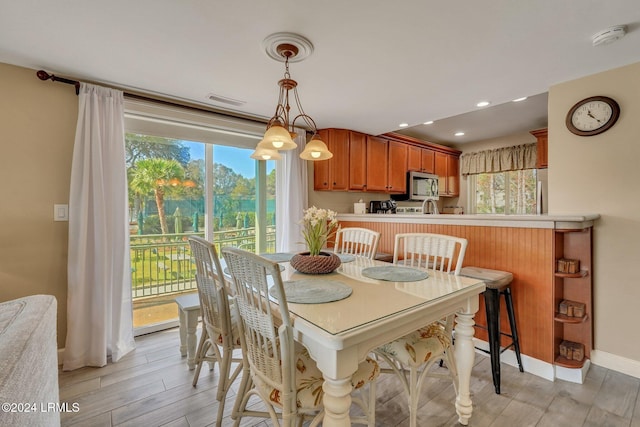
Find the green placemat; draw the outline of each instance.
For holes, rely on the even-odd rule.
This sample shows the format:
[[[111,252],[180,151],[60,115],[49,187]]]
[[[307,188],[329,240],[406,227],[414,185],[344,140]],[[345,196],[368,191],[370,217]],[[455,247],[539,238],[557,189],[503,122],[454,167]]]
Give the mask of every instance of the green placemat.
[[[337,254],[337,255],[340,259],[342,263],[346,263],[351,262],[355,260],[355,256],[351,254]]]
[[[352,288],[341,282],[333,280],[315,279],[300,279],[302,280],[287,281],[283,282],[284,291],[287,302],[304,304],[325,303],[344,299],[351,295]],[[269,290],[270,295],[274,296],[274,287]]]
[[[426,271],[413,268],[396,266],[379,266],[375,267],[367,267],[362,270],[362,275],[369,278],[373,279],[398,282],[403,282],[418,281],[426,279],[429,275]]]
[[[284,252],[286,253],[264,253],[259,255],[261,256],[275,262],[287,262],[291,260],[291,258],[296,254],[292,253]]]

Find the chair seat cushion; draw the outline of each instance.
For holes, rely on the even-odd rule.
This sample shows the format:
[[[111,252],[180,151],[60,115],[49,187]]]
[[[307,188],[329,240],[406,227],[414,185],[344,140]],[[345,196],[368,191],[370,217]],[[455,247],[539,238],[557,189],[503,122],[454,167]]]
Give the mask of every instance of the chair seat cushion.
[[[376,351],[384,354],[406,365],[418,366],[426,362],[443,354],[451,346],[451,340],[445,330],[445,326],[438,322],[435,322],[427,326],[384,345],[377,348]]]
[[[323,392],[322,387],[324,380],[321,372],[318,368],[316,363],[310,356],[307,349],[296,342],[296,352],[295,356],[296,366],[296,370],[297,408],[304,410],[314,410],[319,408],[322,404]],[[380,372],[379,366],[375,360],[367,357],[366,360],[360,363],[357,370],[352,377],[352,385],[355,390],[376,379]],[[269,401],[278,407],[282,407],[281,398],[281,391],[268,385],[254,377],[256,384],[261,390],[261,394],[269,397]]]
[[[229,306],[232,331],[232,344],[234,348],[241,348],[240,333],[238,327],[238,323],[239,321],[237,311],[234,306],[234,300],[229,300]],[[223,333],[219,332],[216,336],[216,344],[223,345]]]

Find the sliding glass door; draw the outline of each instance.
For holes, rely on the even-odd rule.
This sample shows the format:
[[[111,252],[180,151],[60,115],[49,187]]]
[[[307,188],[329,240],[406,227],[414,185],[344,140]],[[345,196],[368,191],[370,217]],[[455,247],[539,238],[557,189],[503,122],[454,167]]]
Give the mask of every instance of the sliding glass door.
[[[132,288],[134,307],[134,327],[139,334],[177,325],[177,307],[174,300],[177,295],[196,291],[195,274],[187,239],[189,235],[198,235],[211,241],[218,247],[230,245],[257,252],[273,251],[275,242],[275,165],[273,161],[267,162],[250,160],[251,149],[220,144],[207,143],[131,132],[126,134],[126,147],[129,190]]]

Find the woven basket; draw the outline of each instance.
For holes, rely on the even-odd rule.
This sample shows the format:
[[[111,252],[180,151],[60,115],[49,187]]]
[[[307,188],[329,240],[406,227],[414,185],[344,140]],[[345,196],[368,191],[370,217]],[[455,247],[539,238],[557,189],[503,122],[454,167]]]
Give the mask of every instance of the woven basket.
[[[291,266],[299,272],[307,274],[327,274],[332,272],[340,266],[341,262],[339,257],[332,253],[322,252],[318,255],[314,256],[309,255],[309,252],[303,252],[293,256],[290,261]]]

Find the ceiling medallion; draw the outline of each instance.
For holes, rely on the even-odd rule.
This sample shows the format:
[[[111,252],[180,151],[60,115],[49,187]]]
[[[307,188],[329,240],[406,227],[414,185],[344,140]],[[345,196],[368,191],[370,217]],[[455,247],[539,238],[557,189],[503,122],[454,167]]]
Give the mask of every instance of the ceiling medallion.
[[[310,56],[313,52],[314,48],[312,43],[304,37],[294,33],[286,32],[279,32],[270,35],[265,38],[262,43],[263,48],[268,56],[273,59],[280,62],[284,62],[288,57],[283,56],[278,49],[280,45],[289,45],[293,46],[297,49],[297,53],[293,56],[288,58],[290,64],[291,63],[299,62]]]

